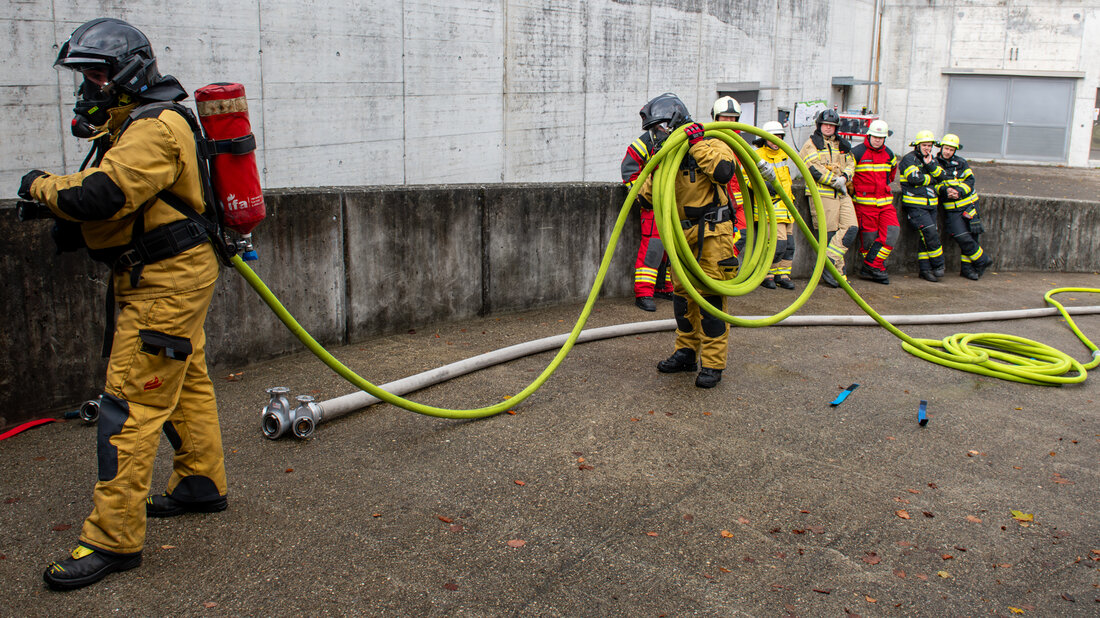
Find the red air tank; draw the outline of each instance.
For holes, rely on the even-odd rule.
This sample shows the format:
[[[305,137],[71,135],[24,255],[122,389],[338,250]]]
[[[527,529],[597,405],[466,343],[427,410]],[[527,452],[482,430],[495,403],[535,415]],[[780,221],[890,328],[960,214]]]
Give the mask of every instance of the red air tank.
[[[251,130],[244,87],[238,83],[214,83],[198,89],[195,93],[196,105],[200,121],[209,139],[216,141],[216,154],[210,159],[215,197],[221,203],[226,227],[247,236],[266,215],[255,155],[255,139]]]

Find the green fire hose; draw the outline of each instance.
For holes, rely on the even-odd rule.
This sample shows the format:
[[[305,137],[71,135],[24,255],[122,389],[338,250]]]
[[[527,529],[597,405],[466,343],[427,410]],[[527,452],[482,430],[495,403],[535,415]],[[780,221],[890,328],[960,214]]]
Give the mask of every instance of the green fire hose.
[[[903,349],[926,360],[957,369],[1018,382],[1048,385],[1082,382],[1088,370],[1100,365],[1100,351],[1082,334],[1063,307],[1051,297],[1060,292],[1100,293],[1100,288],[1059,288],[1046,293],[1045,300],[1057,307],[1078,337],[1093,351],[1094,360],[1086,365],[1051,347],[1020,337],[992,333],[958,334],[941,341],[911,338],[877,314],[850,286],[825,256],[826,230],[819,228],[815,237],[794,206],[791,197],[778,182],[771,183],[818,256],[809,282],[795,302],[775,315],[761,319],[741,319],[716,309],[695,288],[726,296],[740,296],[757,288],[769,270],[776,243],[777,227],[768,191],[753,191],[758,217],[756,228],[749,226],[739,272],[732,280],[720,281],[707,276],[693,256],[677,216],[674,187],[675,175],[689,148],[682,129],[676,130],[643,169],[627,196],[617,219],[594,282],[577,321],[564,344],[540,375],[522,391],[494,405],[473,409],[447,409],[422,404],[388,393],[355,373],[328,352],[294,318],[259,277],[238,255],[231,260],[234,266],[287,327],[314,354],[349,383],[383,401],[428,416],[457,419],[480,418],[498,414],[516,406],[540,388],[559,367],[578,339],[594,306],[620,236],[637,195],[647,176],[653,174],[653,201],[656,223],[677,279],[687,282],[687,290],[700,307],[734,326],[759,327],[775,324],[797,311],[810,297],[825,267],[829,269],[849,296],[873,319],[901,340]],[[728,143],[740,164],[736,173],[740,186],[765,187],[765,181],[756,166],[759,156],[736,131],[751,133],[780,146],[807,179],[811,177],[808,169],[795,151],[782,140],[755,127],[738,123],[716,122],[705,125],[707,135]],[[824,210],[815,183],[808,185],[817,221],[823,221]]]

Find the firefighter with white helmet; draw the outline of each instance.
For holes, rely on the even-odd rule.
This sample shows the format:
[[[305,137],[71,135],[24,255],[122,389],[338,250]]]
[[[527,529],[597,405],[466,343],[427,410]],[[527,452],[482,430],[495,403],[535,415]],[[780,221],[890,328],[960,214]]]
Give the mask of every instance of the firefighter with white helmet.
[[[898,167],[900,172],[900,184],[902,191],[902,207],[909,225],[918,232],[920,240],[918,263],[920,278],[936,283],[944,274],[944,262],[942,244],[937,224],[937,212],[938,196],[936,187],[942,179],[944,173],[932,152],[936,139],[930,130],[920,130],[910,144],[914,149],[903,157]]]
[[[883,284],[889,284],[885,261],[892,251],[901,231],[890,185],[897,172],[897,158],[884,141],[890,134],[887,123],[879,118],[870,123],[865,142],[854,147],[852,153],[855,163],[852,194],[853,203],[860,228],[860,252],[863,259],[859,272],[860,277]]]
[[[70,556],[49,565],[42,577],[51,589],[68,590],[92,584],[109,574],[141,565],[147,516],[171,516],[190,511],[212,512],[226,509],[226,475],[214,388],[206,370],[204,323],[219,271],[218,259],[204,230],[169,202],[177,201],[198,214],[206,209],[196,139],[190,121],[172,105],[188,95],[176,79],[159,73],[149,40],[136,28],[120,20],[102,17],[79,26],[61,49],[55,64],[83,75],[72,127],[75,134],[95,140],[93,164],[73,174],[57,175],[35,170],[23,176],[19,196],[46,205],[58,222],[60,251],[86,246],[92,258],[110,264],[108,325],[117,325],[107,341],[110,356],[98,423],[98,479],[93,492],[94,507]],[[175,451],[166,493],[149,497],[155,456],[162,431]]]
[[[769,183],[766,188],[770,196],[777,224],[777,242],[771,268],[761,284],[765,288],[774,289],[778,286],[787,289],[796,289],[790,277],[795,249],[795,242],[793,232],[793,219],[781,197]],[[770,165],[784,191],[790,196],[792,189],[792,181],[790,157],[775,143],[758,137],[754,142],[757,154]],[[786,130],[778,121],[768,121],[761,128],[783,140]],[[753,206],[754,221],[758,219],[755,200]]]
[[[857,219],[851,198],[848,194],[847,185],[854,174],[854,163],[849,142],[838,136],[839,115],[834,109],[825,109],[816,116],[816,130],[804,144],[799,154],[809,168],[812,178],[818,189],[824,209],[824,221],[815,223],[825,227],[828,234],[827,256],[844,279],[844,254],[856,241],[859,230]],[[821,280],[831,287],[839,287],[839,283],[826,269]],[[807,184],[806,194],[811,195],[810,188]]]
[[[961,254],[961,276],[977,281],[991,262],[980,245],[978,239],[983,230],[978,215],[977,203],[978,195],[975,191],[975,178],[966,160],[956,153],[962,148],[957,134],[946,134],[938,143],[940,150],[937,156],[937,162],[944,171],[943,177],[936,187],[940,201],[945,213],[945,231],[958,243]]]
[[[735,203],[735,227],[737,231],[736,244],[737,252],[739,255],[743,247],[746,230],[746,218],[743,203],[743,195],[735,174],[726,187],[729,198]],[[742,112],[740,104],[735,98],[728,96],[721,96],[713,103],[711,111],[712,120],[719,122],[739,122]]]

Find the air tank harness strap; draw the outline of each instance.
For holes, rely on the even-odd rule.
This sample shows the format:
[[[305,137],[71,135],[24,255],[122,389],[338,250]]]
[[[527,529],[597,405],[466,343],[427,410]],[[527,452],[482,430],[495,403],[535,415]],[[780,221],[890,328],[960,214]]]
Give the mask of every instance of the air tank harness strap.
[[[696,260],[701,259],[701,255],[705,233],[704,226],[708,224],[711,231],[715,229],[716,225],[733,219],[732,209],[728,204],[722,205],[716,204],[700,207],[684,207],[684,213],[687,218],[680,221],[681,227],[686,230],[692,227],[698,227],[697,242],[697,251]]]

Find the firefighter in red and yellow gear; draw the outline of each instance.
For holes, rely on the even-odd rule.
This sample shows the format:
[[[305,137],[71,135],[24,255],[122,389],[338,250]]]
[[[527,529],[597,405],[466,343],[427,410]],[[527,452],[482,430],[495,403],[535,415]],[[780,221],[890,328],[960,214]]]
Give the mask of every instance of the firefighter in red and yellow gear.
[[[766,188],[769,193],[777,224],[777,242],[771,268],[761,284],[765,288],[774,289],[778,286],[787,289],[796,289],[790,277],[795,249],[795,241],[793,233],[793,219],[781,197],[770,184]],[[792,190],[791,165],[790,158],[778,145],[759,137],[754,143],[758,146],[756,150],[761,159],[769,164],[780,184],[789,196]],[[785,135],[785,129],[779,122],[771,121],[765,123],[762,129],[782,139]],[[754,222],[758,220],[755,200],[752,205]]]
[[[49,565],[43,578],[52,589],[67,590],[92,584],[110,573],[140,566],[148,516],[170,516],[189,511],[219,511],[225,509],[227,488],[215,393],[206,367],[204,323],[220,265],[206,232],[163,199],[167,193],[201,214],[205,203],[195,135],[187,119],[170,106],[188,95],[175,78],[159,75],[150,43],[139,30],[121,20],[100,18],[79,26],[61,49],[55,65],[83,74],[73,129],[97,140],[94,164],[74,174],[55,175],[35,170],[23,176],[19,196],[46,205],[57,220],[59,250],[73,250],[85,245],[93,258],[111,265],[110,300],[118,314],[110,344],[108,369],[98,423],[98,480],[93,491],[94,509],[83,525],[77,547],[69,557]],[[149,498],[155,456],[162,431],[176,451],[166,493]]]
[[[859,230],[858,223],[851,197],[847,193],[847,184],[854,174],[854,161],[852,157],[850,143],[836,134],[840,116],[835,110],[827,109],[819,113],[816,119],[816,130],[804,144],[799,153],[808,168],[820,194],[824,210],[824,222],[814,222],[818,227],[823,223],[828,235],[827,256],[844,278],[844,254],[856,241]],[[839,283],[827,269],[822,276],[822,281],[831,287],[839,287]],[[809,185],[805,195],[811,195]]]
[[[736,175],[726,185],[727,194],[735,207],[734,221],[736,230],[735,248],[738,256],[743,250],[746,234],[747,223],[743,205],[743,196]],[[716,100],[712,106],[711,115],[713,121],[720,122],[738,122],[742,113],[740,104],[734,97],[724,96]]]
[[[945,173],[936,187],[940,204],[945,212],[945,230],[961,248],[961,276],[977,281],[992,262],[978,242],[983,229],[978,214],[978,194],[974,191],[975,183],[973,174],[966,160],[957,154],[962,147],[956,134],[946,134],[938,143],[940,150],[936,161]]]
[[[910,144],[914,149],[903,157],[898,167],[900,174],[899,183],[902,190],[902,207],[909,225],[918,232],[920,240],[918,256],[919,277],[931,282],[938,282],[944,275],[944,262],[942,244],[936,220],[938,199],[936,187],[943,178],[943,171],[932,152],[936,139],[931,131],[921,129]]]
[[[668,268],[668,259],[654,221],[653,206],[643,199],[638,199],[640,210],[641,238],[635,264],[634,284],[635,304],[644,311],[656,311],[654,297],[672,299],[673,286],[671,273]],[[643,132],[628,148],[621,164],[622,181],[630,190],[649,159],[657,151],[649,132]],[[647,116],[647,108],[643,107],[640,113],[644,123]]]
[[[719,139],[705,138],[703,126],[692,121],[686,107],[677,96],[667,93],[651,100],[651,116],[646,125],[658,146],[674,130],[682,125],[690,147],[675,178],[675,195],[678,216],[686,238],[704,272],[713,279],[728,280],[737,274],[737,259],[734,255],[734,227],[731,205],[723,188],[734,175],[735,158],[731,149]],[[706,312],[689,296],[684,282],[676,279],[673,303],[677,331],[673,354],[656,366],[661,373],[694,372],[701,365],[695,383],[699,388],[711,388],[718,384],[726,364],[728,341],[728,323]],[[701,291],[707,301],[720,310],[725,311],[725,297]],[[652,176],[646,179],[640,194],[652,202]]]
[[[863,259],[859,273],[860,277],[883,284],[890,284],[884,262],[891,253],[900,233],[900,226],[893,200],[893,193],[889,186],[897,174],[897,157],[884,143],[890,132],[886,121],[874,120],[870,125],[865,142],[853,148],[852,153],[855,164],[852,182],[852,198],[860,229],[860,252]]]

